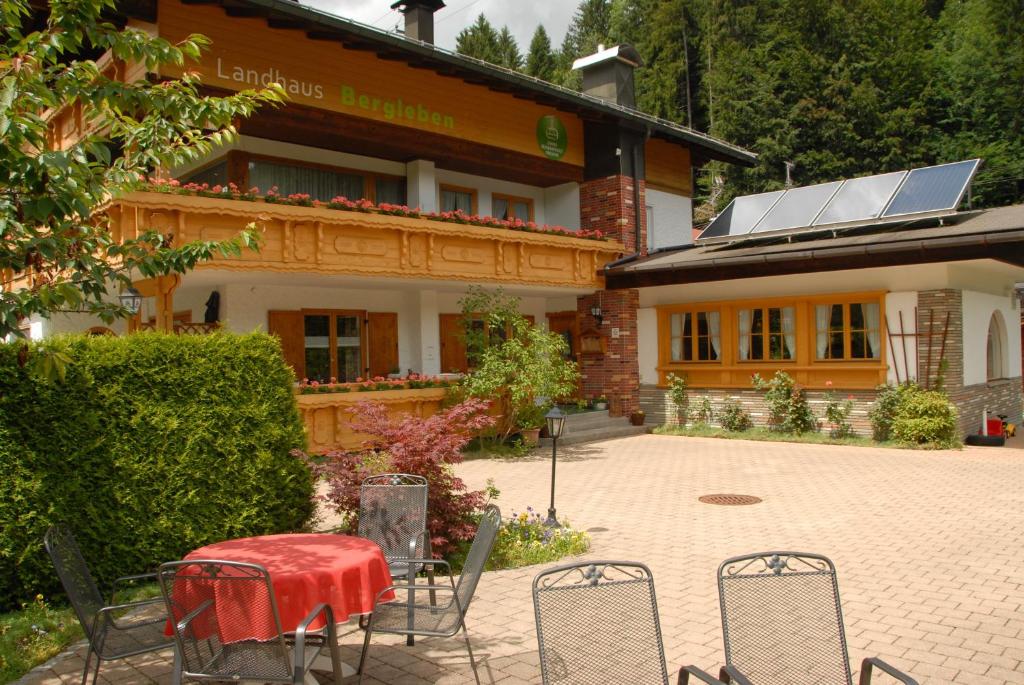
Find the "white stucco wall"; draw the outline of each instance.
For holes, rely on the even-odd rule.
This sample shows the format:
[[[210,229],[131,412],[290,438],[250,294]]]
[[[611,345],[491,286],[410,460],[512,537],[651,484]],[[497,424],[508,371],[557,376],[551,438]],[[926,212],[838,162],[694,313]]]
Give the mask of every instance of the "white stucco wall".
[[[579,184],[572,182],[544,189],[544,204],[545,224],[573,229],[580,229],[580,193]]]
[[[967,290],[962,292],[963,320],[964,384],[968,386],[987,382],[987,347],[989,324],[994,312],[998,311],[1002,315],[1006,336],[1007,345],[1004,351],[1005,375],[1009,378],[1021,376],[1021,358],[1020,313],[1017,307],[1017,298],[1011,287],[1004,296]]]
[[[894,384],[917,378],[917,340],[912,337],[900,338],[899,333],[910,334],[916,333],[916,310],[918,301],[917,292],[910,291],[887,292],[885,299],[885,313],[888,329],[894,336],[890,341],[885,342],[885,355],[888,361],[887,382]]]
[[[658,380],[657,366],[658,358],[657,311],[653,308],[639,308],[637,315],[638,337],[638,354],[640,381],[642,385],[657,384]]]
[[[651,217],[653,226],[648,225],[648,250],[689,244],[693,243],[692,234],[692,201],[689,197],[648,188],[645,194],[647,206],[652,210],[647,216]]]

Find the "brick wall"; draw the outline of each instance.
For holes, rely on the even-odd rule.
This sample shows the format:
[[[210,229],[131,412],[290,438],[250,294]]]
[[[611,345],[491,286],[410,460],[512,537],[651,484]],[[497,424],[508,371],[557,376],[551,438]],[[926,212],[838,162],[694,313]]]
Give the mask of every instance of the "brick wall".
[[[639,408],[639,381],[637,315],[640,293],[636,290],[605,291],[578,298],[577,303],[581,333],[598,329],[607,347],[603,355],[580,355],[581,391],[584,397],[607,396],[612,416],[626,415]],[[639,183],[640,201],[640,252],[647,253],[646,239],[645,183],[621,174],[584,181],[580,188],[581,228],[601,231],[621,241],[629,254],[637,251],[634,182]],[[600,304],[604,322],[599,326],[589,312],[594,304]],[[617,330],[618,336],[613,338],[613,329]]]
[[[603,395],[609,399],[611,415],[618,416],[626,415],[639,408],[639,382],[637,312],[639,304],[639,290],[605,291],[577,299],[581,335],[589,330],[598,330],[604,339],[606,347],[604,354],[580,354],[581,389],[584,397],[595,397]],[[600,302],[604,322],[599,326],[591,314],[591,307]],[[618,337],[613,337],[613,329],[617,329]]]
[[[1006,414],[1009,420],[1019,426],[1022,422],[1022,399],[1021,395],[1022,379],[1018,377],[964,387],[959,389],[949,389],[950,398],[959,410],[959,426],[961,434],[977,433],[980,428],[984,409],[988,407],[990,418],[996,418],[1001,414]]]
[[[726,399],[735,399],[751,418],[755,426],[767,428],[768,406],[764,399],[764,392],[754,390],[720,389],[708,389],[696,388],[688,391],[691,416],[696,412],[703,397],[708,397],[716,413]],[[657,425],[677,423],[675,408],[666,389],[655,386],[642,386],[640,393],[641,408],[645,411],[647,423]],[[876,397],[875,391],[856,391],[837,391],[837,397],[851,400],[853,404],[850,421],[856,434],[866,437],[872,436],[868,412]],[[819,418],[822,430],[828,430],[828,425],[824,418],[826,402],[824,391],[807,391],[808,401],[813,413]],[[718,426],[717,417],[711,423]]]

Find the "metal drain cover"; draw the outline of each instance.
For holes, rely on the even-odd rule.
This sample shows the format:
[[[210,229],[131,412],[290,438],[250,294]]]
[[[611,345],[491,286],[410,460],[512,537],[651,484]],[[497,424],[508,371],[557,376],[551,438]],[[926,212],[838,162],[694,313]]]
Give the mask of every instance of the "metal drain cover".
[[[733,494],[711,494],[699,497],[699,501],[703,503],[717,505],[737,506],[742,505],[752,505],[762,502],[762,499],[751,495]]]

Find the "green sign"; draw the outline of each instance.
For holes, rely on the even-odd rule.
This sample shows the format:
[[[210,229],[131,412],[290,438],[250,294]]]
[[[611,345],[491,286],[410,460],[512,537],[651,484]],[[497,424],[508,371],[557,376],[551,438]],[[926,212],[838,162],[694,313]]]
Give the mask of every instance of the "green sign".
[[[539,119],[536,130],[538,146],[547,158],[554,160],[559,160],[564,156],[568,143],[568,136],[564,126],[556,115],[546,115]]]

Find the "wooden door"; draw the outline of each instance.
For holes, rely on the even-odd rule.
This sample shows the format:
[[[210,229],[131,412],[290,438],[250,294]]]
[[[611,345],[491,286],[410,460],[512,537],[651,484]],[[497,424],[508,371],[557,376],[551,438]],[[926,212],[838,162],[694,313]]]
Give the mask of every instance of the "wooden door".
[[[563,312],[555,312],[547,314],[549,330],[563,337],[566,341],[569,347],[567,358],[572,361],[578,361],[580,348],[578,315],[575,311],[565,311]],[[579,395],[579,387],[574,394]]]
[[[399,367],[398,341],[398,322],[397,313],[391,312],[368,312],[367,317],[368,377],[386,376]]]
[[[293,369],[297,378],[301,380],[305,375],[305,355],[304,322],[302,311],[268,311],[268,331],[271,335],[275,335],[279,338],[284,359]]]
[[[461,322],[462,314],[439,314],[440,329],[441,365],[441,373],[458,372],[464,372],[468,371],[468,365],[465,341]]]

